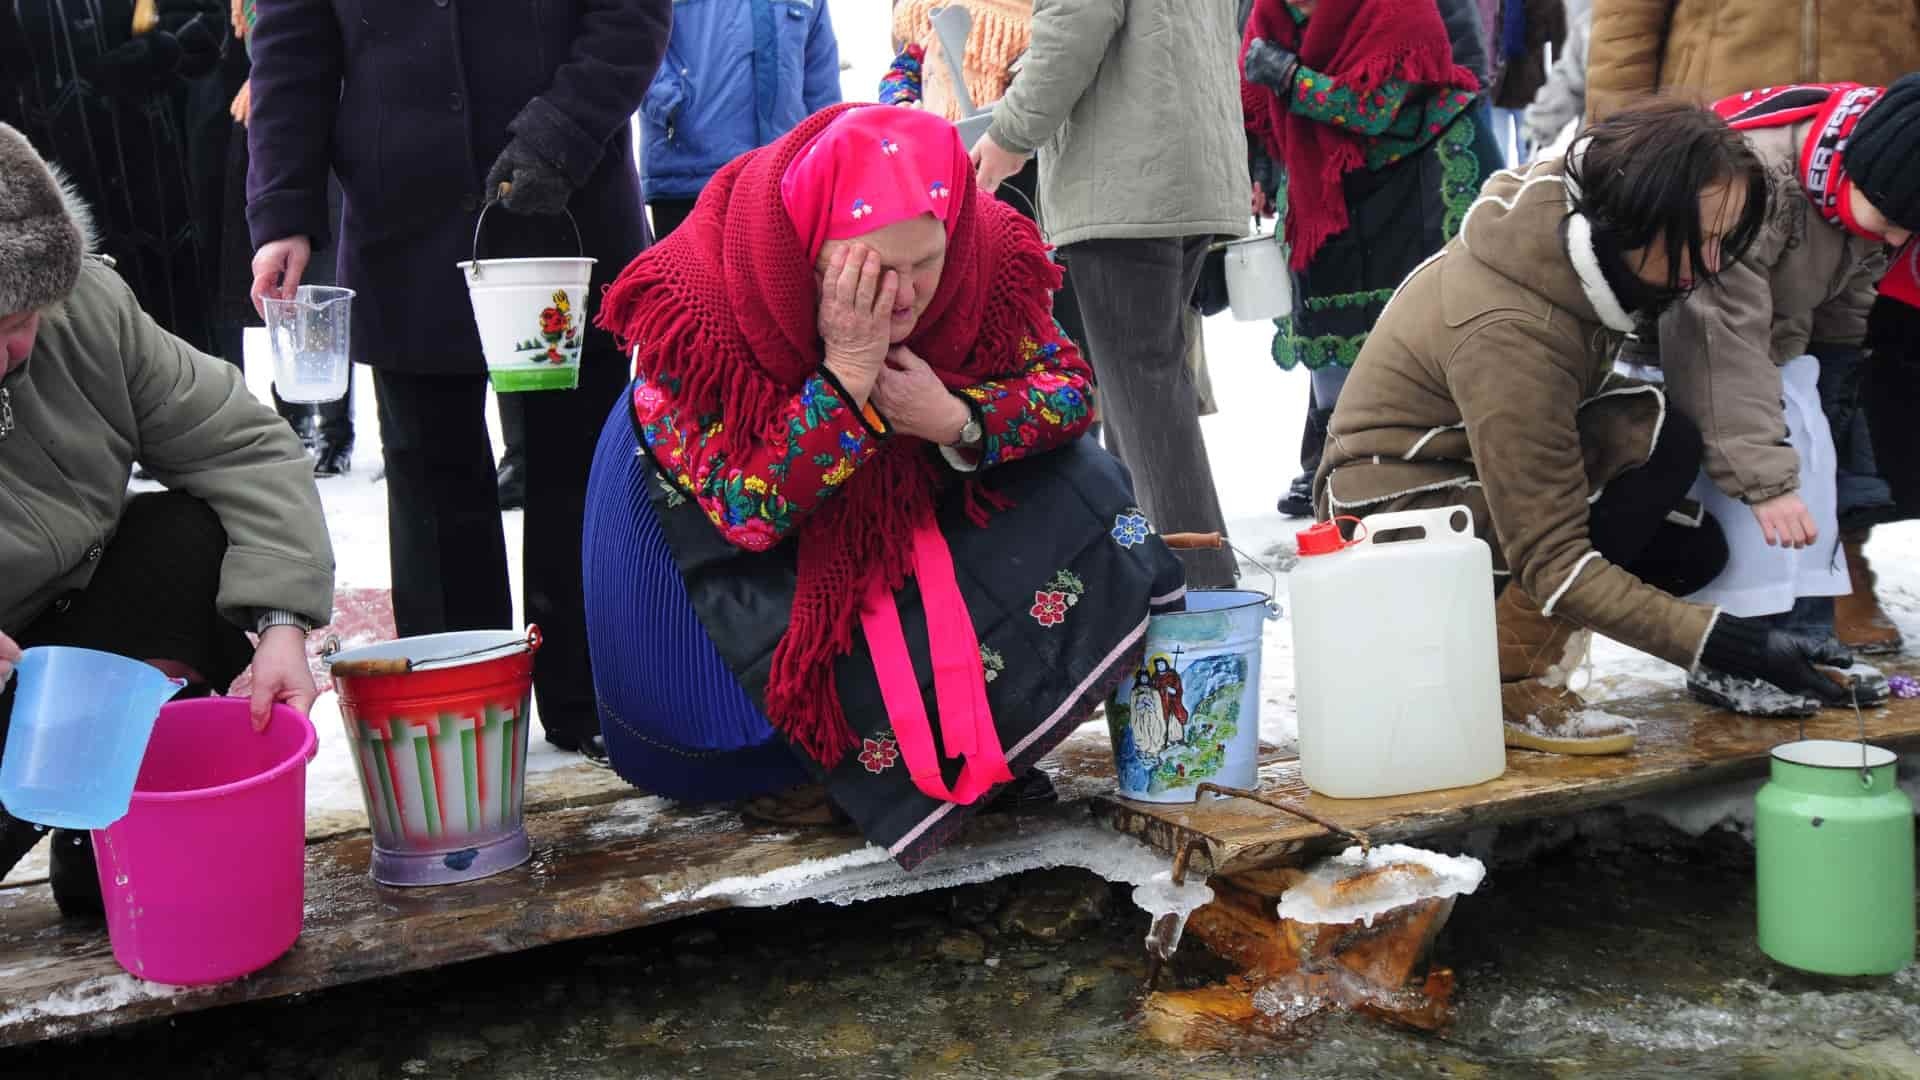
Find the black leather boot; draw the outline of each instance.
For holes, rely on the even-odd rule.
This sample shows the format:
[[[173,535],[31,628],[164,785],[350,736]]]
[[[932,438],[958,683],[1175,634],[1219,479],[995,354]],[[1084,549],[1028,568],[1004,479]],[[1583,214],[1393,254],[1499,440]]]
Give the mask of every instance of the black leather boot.
[[[352,388],[350,383],[348,394],[337,401],[324,403],[315,407],[316,420],[313,447],[315,454],[314,474],[318,477],[329,477],[341,475],[350,471],[354,437]]]
[[[1304,473],[1294,479],[1288,490],[1279,500],[1278,510],[1283,516],[1301,518],[1314,516],[1312,497],[1312,484],[1320,464],[1332,411],[1310,407],[1307,413],[1300,454]]]
[[[524,509],[526,490],[526,444],[524,410],[525,406],[519,395],[512,393],[499,396],[499,409],[503,438],[503,452],[498,464],[497,489],[499,508],[503,510]]]

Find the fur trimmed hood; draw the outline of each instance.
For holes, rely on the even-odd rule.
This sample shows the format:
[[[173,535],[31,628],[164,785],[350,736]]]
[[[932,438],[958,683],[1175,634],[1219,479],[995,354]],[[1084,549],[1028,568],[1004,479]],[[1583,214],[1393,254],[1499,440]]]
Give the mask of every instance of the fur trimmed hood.
[[[0,123],[0,316],[47,309],[63,302],[75,286],[84,257],[93,250],[95,240],[90,213],[59,168],[46,162],[18,130]]]

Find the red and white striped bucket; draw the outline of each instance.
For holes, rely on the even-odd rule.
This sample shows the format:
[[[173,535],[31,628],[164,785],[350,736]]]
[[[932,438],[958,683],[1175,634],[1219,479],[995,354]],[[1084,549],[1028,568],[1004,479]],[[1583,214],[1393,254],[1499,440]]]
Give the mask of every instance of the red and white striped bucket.
[[[509,630],[457,632],[399,639],[333,655],[330,667],[374,839],[370,873],[378,883],[397,886],[442,885],[477,879],[517,867],[531,856],[524,825],[524,789],[534,656],[542,640],[537,626],[523,633]]]

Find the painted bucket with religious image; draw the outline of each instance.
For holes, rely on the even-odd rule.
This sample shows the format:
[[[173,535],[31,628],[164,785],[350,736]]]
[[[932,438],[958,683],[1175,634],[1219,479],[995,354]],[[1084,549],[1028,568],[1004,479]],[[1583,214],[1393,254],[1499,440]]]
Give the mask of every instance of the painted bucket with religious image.
[[[522,632],[507,630],[457,632],[398,639],[333,655],[331,671],[373,836],[371,876],[382,884],[398,886],[444,885],[477,879],[517,867],[531,856],[524,825],[524,791],[533,668],[542,637],[536,626]]]
[[[1131,678],[1123,681],[1105,708],[1114,750],[1118,794],[1126,800],[1162,803],[1195,802],[1201,782],[1239,788],[1258,788],[1260,677],[1264,623],[1275,616],[1270,594],[1244,590],[1208,589],[1187,592],[1186,611],[1150,616],[1143,659]]]

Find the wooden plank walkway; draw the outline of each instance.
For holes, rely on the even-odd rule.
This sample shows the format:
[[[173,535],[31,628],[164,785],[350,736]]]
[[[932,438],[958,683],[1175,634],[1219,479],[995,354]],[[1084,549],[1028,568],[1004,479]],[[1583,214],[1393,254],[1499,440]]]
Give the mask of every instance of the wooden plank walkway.
[[[1605,704],[1610,711],[1636,718],[1641,729],[1632,755],[1574,758],[1510,750],[1506,774],[1479,786],[1382,799],[1342,800],[1316,796],[1301,782],[1297,761],[1276,762],[1261,770],[1262,793],[1295,802],[1334,823],[1364,831],[1376,842],[1395,842],[1479,827],[1556,816],[1718,781],[1764,775],[1771,747],[1798,737],[1796,722],[1751,720],[1710,709],[1678,695]],[[1161,805],[1130,802],[1105,794],[1094,801],[1096,818],[1171,855],[1193,840],[1204,841],[1213,863],[1195,860],[1194,869],[1233,874],[1293,863],[1318,851],[1347,844],[1313,823],[1246,800],[1210,797],[1197,804]],[[1865,710],[1867,735],[1874,744],[1898,751],[1920,750],[1920,700],[1895,700],[1885,708]],[[1806,725],[1807,738],[1854,739],[1859,727],[1851,711],[1827,710]]]
[[[1097,844],[1108,832],[1090,825],[1088,816],[1172,854],[1193,838],[1204,839],[1214,862],[1195,861],[1195,871],[1237,873],[1294,862],[1332,843],[1322,828],[1255,804],[1232,799],[1185,806],[1151,806],[1114,799],[1104,730],[1090,724],[1048,761],[1063,802],[1040,814],[980,818],[962,841],[911,877],[850,834],[822,830],[795,832],[749,826],[731,811],[680,807],[581,778],[554,781],[544,797],[530,788],[529,830],[536,854],[529,866],[479,882],[438,889],[401,890],[375,886],[368,877],[369,837],[361,830],[314,839],[308,848],[306,929],[292,953],[240,983],[188,991],[140,982],[119,971],[100,927],[63,924],[43,882],[0,887],[0,1046],[92,1031],[222,1005],[307,992],[630,929],[720,908],[823,898],[843,903],[874,895],[949,885],[1048,864],[1050,844]],[[1274,762],[1263,771],[1263,789],[1386,842],[1558,814],[1763,771],[1768,748],[1793,736],[1793,725],[1740,720],[1673,697],[1609,706],[1642,720],[1640,746],[1631,757],[1573,759],[1513,751],[1505,777],[1473,788],[1383,800],[1328,800],[1307,793],[1292,761]],[[1920,700],[1868,712],[1868,733],[1880,746],[1920,749]],[[1833,713],[1808,726],[1809,736],[1847,738],[1854,730],[1852,715]]]
[[[1063,801],[1039,814],[978,817],[962,841],[910,876],[853,833],[834,830],[790,831],[748,824],[730,810],[683,808],[651,796],[588,791],[586,806],[551,797],[527,815],[534,858],[518,870],[458,886],[404,890],[379,886],[369,879],[370,837],[364,830],[313,840],[307,850],[305,927],[293,951],[269,968],[241,981],[213,988],[182,989],[141,982],[118,968],[102,926],[62,921],[44,881],[0,887],[0,1046],[87,1032],[218,1006],[307,992],[617,932],[722,908],[822,897],[849,899],[976,880],[1039,863],[1048,842],[1063,831],[1102,835],[1088,820],[1087,802],[1111,783],[1103,733],[1089,729],[1051,766]]]

